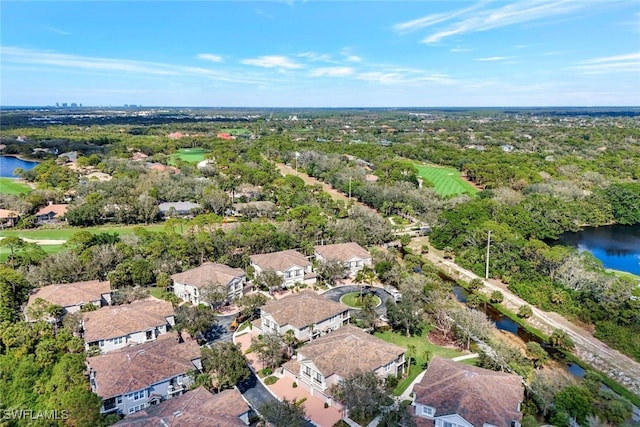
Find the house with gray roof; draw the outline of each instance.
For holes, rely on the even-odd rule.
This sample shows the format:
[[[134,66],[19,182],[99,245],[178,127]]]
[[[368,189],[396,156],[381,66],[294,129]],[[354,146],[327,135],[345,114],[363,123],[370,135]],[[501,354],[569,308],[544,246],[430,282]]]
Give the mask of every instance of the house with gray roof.
[[[168,202],[160,203],[158,206],[160,213],[163,217],[180,216],[189,216],[193,215],[193,211],[201,208],[200,204],[189,202]]]

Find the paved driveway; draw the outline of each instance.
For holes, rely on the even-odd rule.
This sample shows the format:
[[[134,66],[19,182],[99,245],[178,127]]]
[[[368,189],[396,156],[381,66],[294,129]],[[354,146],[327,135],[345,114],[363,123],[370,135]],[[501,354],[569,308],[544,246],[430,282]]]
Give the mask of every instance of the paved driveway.
[[[356,292],[360,292],[361,287],[358,285],[345,285],[336,287],[325,292],[322,295],[334,301],[339,302],[341,297],[347,293]],[[375,310],[378,315],[386,315],[386,302],[390,299],[394,300],[390,294],[382,288],[378,287],[369,287],[369,292],[373,293],[379,297],[382,302]],[[351,314],[357,314],[358,309],[351,309]]]
[[[205,331],[203,335],[207,342],[208,347],[216,342],[231,342],[233,333],[230,330],[230,325],[237,314],[231,314],[224,316],[218,316],[218,322],[213,325],[209,330]]]

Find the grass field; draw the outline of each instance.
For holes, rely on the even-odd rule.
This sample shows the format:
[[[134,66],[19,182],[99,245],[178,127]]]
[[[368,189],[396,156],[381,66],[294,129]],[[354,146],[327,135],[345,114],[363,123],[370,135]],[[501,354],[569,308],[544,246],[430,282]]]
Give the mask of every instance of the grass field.
[[[159,225],[139,226],[126,226],[84,227],[75,228],[71,227],[65,228],[51,228],[27,230],[5,230],[0,232],[0,237],[9,236],[17,236],[21,238],[25,238],[37,240],[68,240],[74,234],[81,231],[88,231],[95,234],[105,232],[123,234],[131,234],[136,227],[141,227],[149,231],[163,231],[163,225]]]
[[[436,166],[416,165],[417,170],[420,177],[430,182],[434,185],[434,190],[439,194],[444,196],[453,195],[464,193],[470,194],[474,194],[478,192],[478,190],[462,178],[460,172],[453,168],[441,167]]]
[[[44,251],[46,254],[56,253],[63,249],[63,245],[40,245],[40,246]],[[0,247],[0,262],[6,262],[10,253],[10,249],[6,247]]]
[[[426,331],[420,336],[408,337],[402,334],[390,331],[384,332],[376,332],[375,336],[384,340],[397,345],[406,349],[411,345],[415,346],[416,351],[414,356],[416,361],[410,368],[409,375],[400,381],[392,393],[397,396],[403,393],[404,391],[418,375],[422,370],[422,365],[426,362],[425,355],[427,351],[433,356],[439,356],[443,358],[450,359],[465,354],[462,352],[454,349],[442,347],[433,344],[428,340]],[[408,361],[408,355],[404,356]]]
[[[360,292],[351,292],[353,293],[348,293],[344,295],[340,298],[340,302],[350,307],[357,308],[362,308],[362,303],[360,299]],[[379,297],[374,295],[374,308],[381,304],[381,301]]]
[[[31,192],[29,191],[33,190],[26,184],[17,181],[17,179],[0,177],[0,193],[5,194],[12,194],[12,195]]]
[[[251,133],[250,130],[242,128],[232,128],[228,129],[223,129],[219,132],[226,133],[228,133],[232,135],[247,135]]]
[[[181,149],[175,154],[170,157],[182,159],[181,160],[190,163],[197,163],[205,159],[205,155],[208,154],[208,151],[203,149],[197,148],[190,149]]]

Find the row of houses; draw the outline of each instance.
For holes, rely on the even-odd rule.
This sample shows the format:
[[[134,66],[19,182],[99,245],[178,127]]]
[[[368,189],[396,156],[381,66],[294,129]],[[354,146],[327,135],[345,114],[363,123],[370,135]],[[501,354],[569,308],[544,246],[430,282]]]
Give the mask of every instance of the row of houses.
[[[64,217],[68,209],[68,204],[55,204],[51,203],[38,210],[34,216],[35,220],[35,224],[39,225],[46,224],[51,224],[64,222]],[[20,217],[20,212],[12,210],[0,209],[0,229],[3,228],[12,227],[16,225]]]

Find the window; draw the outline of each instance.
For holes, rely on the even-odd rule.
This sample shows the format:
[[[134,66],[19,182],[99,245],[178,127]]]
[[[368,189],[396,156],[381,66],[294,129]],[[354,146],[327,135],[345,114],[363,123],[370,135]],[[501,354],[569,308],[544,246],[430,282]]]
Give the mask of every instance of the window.
[[[133,399],[135,401],[140,400],[144,398],[146,394],[144,390],[140,391],[137,391],[133,393],[131,393],[128,397],[129,399]]]
[[[430,417],[434,416],[435,412],[435,410],[433,407],[427,406],[422,406],[422,415],[428,416]]]
[[[384,370],[385,372],[389,372],[390,371],[393,364],[393,362],[391,362],[384,365]]]
[[[118,345],[124,343],[125,339],[124,337],[117,337],[119,338],[114,338],[110,340],[109,341],[114,345]]]
[[[307,376],[311,377],[311,371],[310,367],[306,366],[305,365],[303,373]]]
[[[128,413],[130,414],[141,410],[144,409],[145,405],[143,404],[139,405],[137,405],[133,407],[129,408]]]
[[[302,276],[303,272],[302,274],[302,270],[298,269],[299,270],[295,270],[295,276]]]
[[[290,271],[286,271],[285,273],[284,271],[284,276],[285,278],[289,278],[291,277],[291,273]]]
[[[123,398],[122,400],[122,396],[117,396],[116,401],[118,405],[121,404],[122,404]]]
[[[315,382],[319,383],[320,385],[322,382],[322,375],[320,373],[316,373],[314,378]]]
[[[99,343],[99,347],[104,347],[104,340],[100,340]]]

